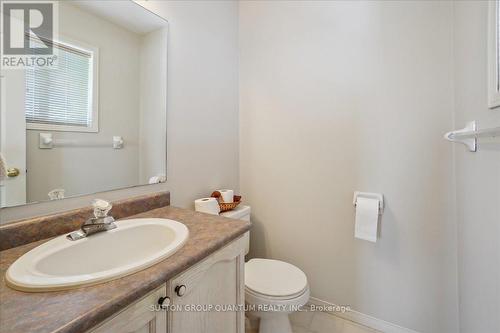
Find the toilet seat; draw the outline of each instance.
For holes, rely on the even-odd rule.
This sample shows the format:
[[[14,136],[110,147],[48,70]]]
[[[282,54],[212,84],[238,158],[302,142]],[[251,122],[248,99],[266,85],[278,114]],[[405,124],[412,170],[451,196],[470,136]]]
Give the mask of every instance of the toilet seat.
[[[309,291],[307,285],[301,292],[287,296],[271,296],[263,294],[256,292],[249,288],[245,287],[245,292],[247,299],[250,297],[258,298],[262,301],[267,300],[268,302],[272,302],[289,301],[299,298]]]
[[[308,288],[307,277],[300,269],[293,265],[282,261],[269,259],[252,259],[245,264],[245,285],[246,292],[256,296],[278,300],[289,300],[301,296]]]

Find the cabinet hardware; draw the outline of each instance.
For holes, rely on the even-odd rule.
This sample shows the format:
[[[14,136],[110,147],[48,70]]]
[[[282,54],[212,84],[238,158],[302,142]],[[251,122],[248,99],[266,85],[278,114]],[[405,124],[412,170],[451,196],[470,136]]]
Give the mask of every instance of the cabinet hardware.
[[[163,297],[160,297],[158,300],[158,304],[163,308],[165,308],[169,306],[170,304],[170,298],[167,296]]]
[[[184,285],[178,285],[180,286],[176,286],[175,289],[176,294],[180,297],[182,297],[186,292],[187,287]]]

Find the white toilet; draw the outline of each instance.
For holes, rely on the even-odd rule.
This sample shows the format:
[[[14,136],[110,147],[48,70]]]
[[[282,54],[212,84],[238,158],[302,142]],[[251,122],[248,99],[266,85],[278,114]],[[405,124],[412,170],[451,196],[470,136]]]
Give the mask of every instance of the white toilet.
[[[305,305],[309,299],[309,288],[306,275],[298,268],[288,263],[282,261],[267,259],[251,259],[245,265],[245,300],[249,309],[249,313],[254,316],[260,318],[260,322],[259,333],[291,333],[292,331],[288,316],[291,312],[297,311],[299,307]],[[228,212],[221,213],[221,215],[230,218],[250,221],[250,206],[239,206],[235,209]],[[246,250],[246,254],[248,254],[249,246],[248,242]]]

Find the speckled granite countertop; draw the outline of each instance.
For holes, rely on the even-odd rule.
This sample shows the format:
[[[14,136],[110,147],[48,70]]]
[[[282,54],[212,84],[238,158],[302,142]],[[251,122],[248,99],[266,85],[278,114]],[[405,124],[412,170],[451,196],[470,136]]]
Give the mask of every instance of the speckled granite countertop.
[[[147,217],[168,218],[184,223],[188,228],[190,233],[189,238],[185,245],[171,257],[147,269],[122,278],[98,285],[66,291],[35,293],[20,292],[7,287],[5,283],[5,273],[10,264],[23,254],[45,241],[40,241],[13,248],[0,252],[0,269],[2,277],[0,283],[0,333],[57,332],[84,332],[154,289],[173,277],[243,234],[251,228],[248,222],[204,214],[188,210],[167,206],[128,217],[130,218]]]

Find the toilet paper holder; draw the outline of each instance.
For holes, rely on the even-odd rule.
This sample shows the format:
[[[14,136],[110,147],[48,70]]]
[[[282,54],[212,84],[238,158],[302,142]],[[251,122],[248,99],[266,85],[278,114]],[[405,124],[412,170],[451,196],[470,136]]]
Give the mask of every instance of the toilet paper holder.
[[[360,197],[373,199],[377,199],[379,203],[379,215],[382,215],[384,210],[384,199],[383,194],[366,192],[355,191],[354,194],[353,200],[353,204],[356,208],[357,200],[357,198]]]

